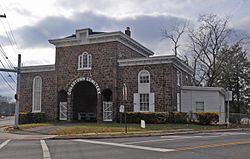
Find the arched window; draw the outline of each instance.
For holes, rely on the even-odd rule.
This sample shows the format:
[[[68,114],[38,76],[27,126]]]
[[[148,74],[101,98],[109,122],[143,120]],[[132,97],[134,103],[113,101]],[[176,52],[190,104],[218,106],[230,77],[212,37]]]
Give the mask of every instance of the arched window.
[[[78,56],[78,70],[91,69],[92,65],[92,58],[91,54],[86,53],[88,52],[83,52],[82,54]]]
[[[41,103],[42,87],[42,78],[40,76],[36,76],[35,78],[34,76],[33,83],[33,92],[32,107],[32,112],[41,112]]]
[[[147,70],[143,70],[139,72],[138,82],[141,83],[150,83],[150,74]]]
[[[146,70],[141,70],[138,74],[138,93],[134,93],[134,111],[137,112],[154,112],[154,93],[151,93],[150,90],[150,72]]]

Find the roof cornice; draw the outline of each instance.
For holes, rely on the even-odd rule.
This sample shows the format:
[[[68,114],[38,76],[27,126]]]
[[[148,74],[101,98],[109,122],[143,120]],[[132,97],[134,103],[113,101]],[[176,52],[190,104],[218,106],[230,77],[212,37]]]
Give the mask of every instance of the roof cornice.
[[[118,64],[120,67],[127,66],[147,65],[158,64],[167,64],[171,63],[175,65],[177,67],[183,70],[189,74],[192,75],[193,73],[193,69],[178,58],[179,57],[173,56],[154,56],[152,57],[142,58],[124,59],[118,60]]]
[[[120,31],[114,32],[105,33],[93,34],[89,34],[90,29],[87,28],[87,29],[76,30],[76,32],[75,36],[70,37],[66,38],[55,39],[49,40],[49,42],[57,47],[73,46],[89,44],[100,43],[116,41],[120,42],[125,45],[141,54],[145,56],[153,55],[155,53],[150,50],[134,40]]]
[[[36,66],[29,66],[21,67],[21,73],[25,73],[40,72],[55,71],[55,65],[40,65]]]

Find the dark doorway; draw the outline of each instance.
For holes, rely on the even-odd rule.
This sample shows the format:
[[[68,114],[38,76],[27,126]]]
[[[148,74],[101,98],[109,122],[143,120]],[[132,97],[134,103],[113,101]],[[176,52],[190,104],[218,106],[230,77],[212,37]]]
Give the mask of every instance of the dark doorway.
[[[92,121],[96,121],[97,103],[97,92],[95,87],[91,82],[85,81],[81,81],[74,86],[73,91],[73,97],[72,95],[73,101],[73,120]]]

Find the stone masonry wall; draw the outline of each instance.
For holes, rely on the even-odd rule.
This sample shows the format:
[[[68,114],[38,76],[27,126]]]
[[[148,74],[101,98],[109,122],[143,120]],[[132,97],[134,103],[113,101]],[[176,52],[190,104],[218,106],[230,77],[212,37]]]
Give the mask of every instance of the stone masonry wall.
[[[57,109],[56,104],[56,83],[55,72],[53,71],[48,71],[48,72],[28,73],[21,73],[21,83],[20,87],[21,91],[20,96],[20,111],[23,112],[31,112],[32,110],[32,104],[33,84],[33,80],[35,76],[40,76],[42,79],[42,95],[41,108],[41,112],[45,112],[47,120],[55,120],[56,116]]]
[[[128,89],[128,100],[125,105],[128,109],[128,111],[133,111],[133,95],[134,93],[138,93],[138,74],[141,70],[145,69],[149,71],[150,73],[150,91],[151,93],[155,93],[155,111],[157,112],[170,111],[176,111],[177,104],[176,99],[177,101],[176,93],[180,91],[180,86],[177,86],[177,70],[174,66],[173,64],[156,64],[152,65],[130,66],[125,66],[119,67],[119,74],[118,79],[119,83],[118,92],[118,105],[122,105],[122,86],[125,82]],[[189,83],[185,81],[185,85],[189,85]],[[186,75],[184,71],[182,73]],[[191,77],[187,75],[189,79]]]
[[[65,47],[56,48],[56,65],[57,87],[57,91],[63,90],[67,91],[70,83],[74,80],[80,77],[89,77],[97,82],[102,91],[105,89],[110,89],[112,92],[113,105],[113,109],[116,110],[117,103],[116,104],[117,90],[117,58],[127,58],[142,57],[142,55],[118,42],[107,42],[105,43],[100,43],[84,45]],[[92,70],[78,70],[78,56],[85,51],[92,55]],[[102,110],[102,105],[98,105],[98,109]],[[113,116],[116,116],[116,111],[115,111]],[[100,117],[103,114],[99,114]]]

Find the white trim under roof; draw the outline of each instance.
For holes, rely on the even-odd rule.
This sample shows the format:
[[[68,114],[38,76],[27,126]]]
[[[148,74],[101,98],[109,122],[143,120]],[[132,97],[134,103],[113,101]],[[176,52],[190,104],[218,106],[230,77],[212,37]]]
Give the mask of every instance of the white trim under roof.
[[[136,58],[126,59],[118,60],[118,64],[120,67],[127,66],[133,66],[144,65],[161,64],[165,64],[172,63],[177,67],[181,69],[187,73],[191,75],[193,74],[193,69],[189,66],[183,62],[177,57],[173,55],[168,55],[170,56],[157,56],[142,58]]]
[[[182,90],[186,90],[201,91],[218,91],[222,94],[224,95],[225,94],[225,90],[221,87],[205,87],[191,86],[182,86],[181,88]]]
[[[50,43],[55,45],[57,47],[73,46],[89,44],[100,43],[117,41],[120,42],[130,48],[145,56],[153,55],[155,53],[150,50],[134,40],[120,31],[106,33],[90,34],[89,33],[90,29],[88,28],[86,29],[76,30],[76,32],[75,36],[58,39],[55,39],[49,40]]]
[[[36,66],[31,66],[21,67],[21,73],[25,73],[40,72],[55,71],[55,65],[40,65]]]

